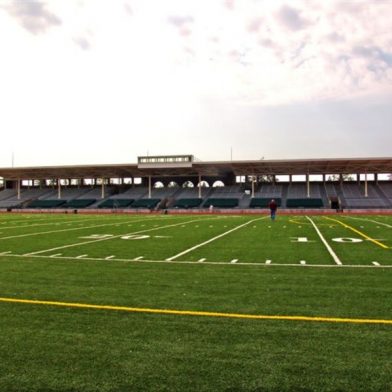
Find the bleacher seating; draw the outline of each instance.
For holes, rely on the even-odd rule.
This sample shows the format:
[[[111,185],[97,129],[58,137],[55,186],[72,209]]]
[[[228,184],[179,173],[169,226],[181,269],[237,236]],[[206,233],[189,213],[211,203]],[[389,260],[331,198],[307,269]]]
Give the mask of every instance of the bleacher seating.
[[[323,206],[323,202],[321,198],[288,198],[286,202],[287,209],[288,208],[322,208]]]
[[[283,197],[282,196],[283,187],[282,184],[266,183],[262,183],[259,188],[255,193],[255,197],[268,198],[271,200],[273,198],[275,199]]]
[[[271,203],[271,198],[263,198],[255,197],[251,199],[250,203],[249,208],[268,208],[270,201]],[[278,207],[282,206],[281,205],[281,198],[274,198],[275,201]]]
[[[47,209],[56,208],[60,207],[66,203],[66,200],[58,199],[37,199],[30,202],[27,206],[27,208],[38,208]]]
[[[185,198],[183,199],[177,199],[174,203],[173,208],[183,208],[185,209],[201,207],[200,206],[203,200],[202,198]]]
[[[206,208],[208,208],[211,206],[219,208],[234,208],[238,206],[239,200],[238,198],[230,198],[226,197],[228,198],[208,198],[206,202],[202,205]]]
[[[308,197],[307,192],[307,184],[305,183],[294,183],[294,182],[289,185],[287,196],[290,199],[299,199],[303,198],[303,199]],[[309,193],[311,198],[319,198],[321,197],[318,183],[309,183]]]
[[[161,200],[162,199],[153,198],[149,198],[151,199],[140,199],[133,202],[130,206],[130,208],[141,208],[152,209],[156,207],[157,205]]]
[[[100,204],[99,203],[98,208],[108,208],[112,209],[119,208],[126,208],[130,206],[134,201],[134,199],[128,199],[112,198],[106,200]]]
[[[96,199],[72,199],[74,200],[70,200],[64,205],[61,207],[68,208],[74,208],[76,209],[81,208],[85,208],[91,205],[96,202]]]

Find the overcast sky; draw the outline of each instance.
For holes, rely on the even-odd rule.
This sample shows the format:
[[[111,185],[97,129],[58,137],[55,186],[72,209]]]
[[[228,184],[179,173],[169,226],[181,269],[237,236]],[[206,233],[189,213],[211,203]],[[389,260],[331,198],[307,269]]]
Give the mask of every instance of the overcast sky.
[[[139,155],[193,154],[201,160],[313,158],[348,157],[392,157],[392,1],[278,0],[32,0],[0,0],[0,115],[1,143],[0,166],[11,166],[13,154],[15,166],[124,163],[134,163]]]

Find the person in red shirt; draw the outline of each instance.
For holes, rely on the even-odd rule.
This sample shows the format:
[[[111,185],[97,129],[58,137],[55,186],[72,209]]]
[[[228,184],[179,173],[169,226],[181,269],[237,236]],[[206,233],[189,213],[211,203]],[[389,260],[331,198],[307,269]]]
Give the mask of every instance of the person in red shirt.
[[[273,199],[272,199],[269,204],[270,213],[271,219],[272,220],[274,221],[276,216],[277,206],[278,208],[276,201]]]

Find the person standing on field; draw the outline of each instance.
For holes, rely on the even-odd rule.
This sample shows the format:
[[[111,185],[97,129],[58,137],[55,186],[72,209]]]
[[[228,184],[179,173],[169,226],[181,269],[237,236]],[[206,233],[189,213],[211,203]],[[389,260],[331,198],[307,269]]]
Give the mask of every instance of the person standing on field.
[[[275,220],[277,208],[277,204],[275,200],[273,199],[272,199],[269,204],[270,214],[272,222],[273,221]]]

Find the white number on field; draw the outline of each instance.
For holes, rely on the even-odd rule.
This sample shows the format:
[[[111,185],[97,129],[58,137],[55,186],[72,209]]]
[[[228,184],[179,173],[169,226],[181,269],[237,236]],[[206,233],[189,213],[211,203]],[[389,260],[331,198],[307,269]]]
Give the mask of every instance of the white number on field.
[[[342,237],[344,238],[333,238],[332,240],[336,242],[345,243],[358,243],[363,242],[363,240],[358,238]]]

